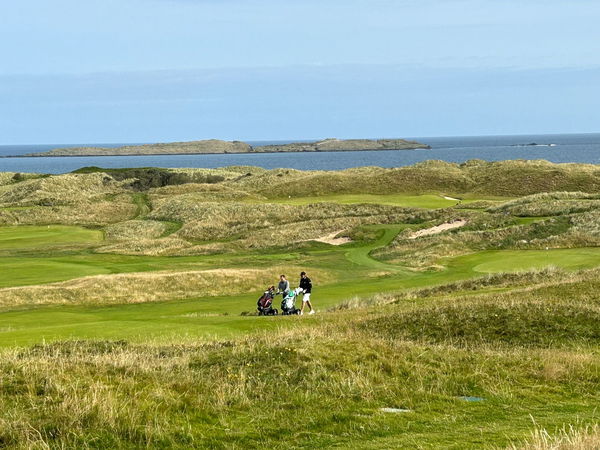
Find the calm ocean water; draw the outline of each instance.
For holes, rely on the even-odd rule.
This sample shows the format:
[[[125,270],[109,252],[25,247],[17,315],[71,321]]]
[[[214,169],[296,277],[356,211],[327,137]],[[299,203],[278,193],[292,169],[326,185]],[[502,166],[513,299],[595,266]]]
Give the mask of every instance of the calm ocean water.
[[[456,137],[412,138],[432,146],[431,150],[375,151],[299,153],[203,155],[181,155],[78,157],[0,158],[0,171],[51,173],[66,173],[85,166],[96,166],[110,168],[135,167],[170,167],[213,168],[234,165],[260,166],[267,169],[278,168],[291,168],[303,170],[336,170],[364,166],[398,167],[433,159],[459,163],[472,159],[481,159],[489,161],[512,159],[543,159],[558,163],[571,162],[600,164],[600,133],[589,134],[535,135],[468,137]],[[79,147],[83,144],[69,145],[38,145],[0,146],[0,156],[15,155],[45,151],[60,147]],[[124,144],[84,144],[85,146],[116,147]],[[263,145],[269,143],[284,143],[292,141],[280,141],[266,142],[249,142],[254,145]],[[532,143],[539,144],[535,146],[526,145]]]

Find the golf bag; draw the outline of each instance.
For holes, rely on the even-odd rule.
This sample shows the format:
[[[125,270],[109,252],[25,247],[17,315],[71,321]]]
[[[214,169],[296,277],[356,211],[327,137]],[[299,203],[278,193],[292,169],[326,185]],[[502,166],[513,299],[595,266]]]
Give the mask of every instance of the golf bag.
[[[295,307],[295,301],[298,294],[302,292],[303,289],[297,288],[294,290],[290,290],[284,297],[282,301],[281,307],[282,311],[282,315],[296,315],[300,314],[300,310]]]
[[[277,315],[279,310],[272,308],[273,298],[273,292],[267,289],[263,294],[257,301],[257,309],[259,315]]]

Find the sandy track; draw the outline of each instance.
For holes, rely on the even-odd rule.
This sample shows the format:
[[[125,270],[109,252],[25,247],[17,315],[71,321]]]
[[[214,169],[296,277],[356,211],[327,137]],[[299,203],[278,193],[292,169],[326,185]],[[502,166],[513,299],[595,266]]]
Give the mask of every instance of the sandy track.
[[[457,220],[453,222],[445,223],[430,228],[419,230],[413,233],[408,239],[416,239],[420,237],[438,234],[448,230],[459,228],[465,226],[468,222],[465,220]]]
[[[332,245],[340,245],[345,244],[351,242],[351,239],[344,237],[336,238],[335,236],[345,230],[339,230],[331,233],[322,237],[315,239],[311,239],[314,241],[326,243]]]

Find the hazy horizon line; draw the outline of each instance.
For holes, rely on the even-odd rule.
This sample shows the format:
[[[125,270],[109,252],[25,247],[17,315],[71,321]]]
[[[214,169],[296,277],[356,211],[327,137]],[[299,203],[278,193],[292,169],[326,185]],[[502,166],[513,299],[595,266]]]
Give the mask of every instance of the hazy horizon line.
[[[362,139],[374,140],[383,139],[403,139],[407,140],[426,139],[463,138],[483,138],[504,137],[549,136],[588,135],[600,135],[600,131],[585,131],[581,132],[572,132],[562,133],[558,132],[550,133],[483,134],[464,135],[460,134],[454,135],[446,135],[391,137],[390,136],[376,137],[337,137],[333,136],[313,138],[262,139],[258,138],[246,139],[214,138],[203,138],[183,140],[159,140],[152,142],[88,142],[84,143],[78,142],[64,143],[0,143],[0,147],[35,146],[39,145],[48,146],[91,146],[114,145],[149,145],[165,143],[190,142],[210,140],[235,141],[248,143],[283,142],[309,142],[318,141],[326,139],[339,139],[343,140]]]

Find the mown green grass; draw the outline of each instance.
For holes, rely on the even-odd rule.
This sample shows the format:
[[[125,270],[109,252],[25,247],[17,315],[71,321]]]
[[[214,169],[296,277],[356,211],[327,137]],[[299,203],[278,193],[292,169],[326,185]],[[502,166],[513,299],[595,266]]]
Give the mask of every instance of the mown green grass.
[[[74,227],[25,227],[16,233],[19,227],[2,229],[6,239],[0,243],[0,250],[10,250],[17,253],[12,256],[0,257],[0,268],[5,275],[0,281],[0,287],[29,285],[60,281],[89,275],[167,270],[196,270],[217,267],[241,267],[300,261],[308,266],[348,272],[347,280],[354,280],[354,276],[348,270],[362,272],[373,270],[397,272],[404,276],[390,280],[370,280],[380,289],[388,284],[388,290],[399,289],[406,286],[424,285],[430,282],[443,283],[480,272],[486,273],[523,270],[553,266],[574,269],[592,267],[600,263],[600,248],[577,249],[525,250],[509,250],[480,252],[444,261],[448,269],[440,272],[410,272],[400,266],[385,263],[372,258],[369,254],[375,249],[386,245],[409,224],[369,226],[364,229],[378,231],[380,236],[372,242],[334,248],[324,245],[316,245],[315,249],[302,252],[281,252],[273,253],[261,252],[227,255],[175,257],[163,257],[99,254],[87,252],[75,254],[70,252],[63,255],[48,251],[46,247],[61,244],[75,244],[79,242],[97,242],[101,232]],[[360,289],[361,293],[371,294],[376,291],[367,286],[367,290]],[[19,256],[18,250],[27,250],[27,256]],[[31,243],[26,237],[30,229],[33,235]],[[38,252],[30,252],[37,244]]]
[[[54,256],[16,256],[0,257],[0,269],[5,275],[0,280],[0,287],[22,286],[62,281],[92,275],[170,270],[194,270],[205,269],[210,267],[207,263],[196,257],[157,257],[86,253],[79,254],[66,254]]]
[[[508,200],[500,197],[481,198],[483,197],[469,195],[464,198],[459,199],[451,195],[445,195],[425,194],[419,195],[397,194],[382,195],[368,194],[329,194],[309,197],[296,197],[277,199],[271,200],[275,203],[281,203],[293,205],[305,205],[315,203],[323,203],[328,202],[346,204],[360,204],[364,203],[389,205],[416,208],[434,209],[451,207],[460,204],[469,204],[484,201],[499,202]]]
[[[578,248],[574,249],[530,250],[517,251],[513,250],[486,252],[479,256],[483,261],[473,266],[472,271],[486,273],[509,272],[514,272],[533,269],[541,269],[550,266],[556,266],[561,268],[574,270],[592,267],[600,264],[600,248]],[[464,259],[473,261],[472,257]]]
[[[77,257],[48,258],[26,257],[4,257],[0,259],[0,269],[3,275],[0,279],[0,287],[8,287],[39,284],[62,281],[85,276],[110,273],[110,269],[105,265],[100,264],[96,261],[90,264],[77,262]]]
[[[402,194],[386,195],[362,194],[341,194],[337,195],[326,195],[307,197],[300,197],[274,200],[275,203],[282,203],[294,205],[304,205],[314,203],[321,203],[328,202],[346,204],[356,204],[367,203],[420,208],[428,208],[432,209],[449,207],[458,204],[460,200],[452,200],[446,199],[441,195],[406,195]]]
[[[63,245],[72,245],[80,243],[96,243],[102,240],[102,232],[98,230],[93,230],[79,227],[54,225],[46,226],[22,226],[0,227],[0,251],[11,249],[34,248],[41,248],[41,249]]]
[[[318,243],[299,252],[249,252],[242,254],[177,257],[160,257],[99,254],[89,252],[61,255],[50,251],[32,256],[25,230],[20,239],[7,239],[5,250],[16,252],[13,256],[0,258],[0,267],[5,275],[0,281],[0,286],[17,286],[60,281],[88,275],[165,270],[197,270],[218,267],[265,267],[280,263],[302,263],[310,273],[310,267],[338,273],[337,283],[323,285],[316,279],[313,299],[316,306],[321,311],[348,298],[398,292],[405,289],[439,285],[488,273],[523,270],[553,266],[573,270],[600,265],[600,248],[505,251],[485,251],[443,260],[445,270],[418,272],[376,260],[371,255],[372,251],[390,243],[397,234],[411,224],[364,226],[364,230],[377,235],[374,240],[337,247]],[[229,297],[225,286],[222,296],[170,301],[156,304],[102,307],[73,306],[66,315],[63,307],[39,307],[32,310],[1,314],[0,321],[4,345],[24,344],[68,338],[125,338],[137,341],[181,335],[226,337],[246,333],[255,327],[260,330],[265,322],[252,317],[239,317],[240,312],[253,310],[258,291]],[[58,241],[79,240],[97,234],[84,229],[59,227],[62,234]],[[53,243],[59,230],[45,235],[43,227],[37,227],[36,243],[42,248]],[[298,274],[289,274],[293,286],[297,283]],[[27,256],[19,256],[19,250],[28,251]]]
[[[222,297],[200,297],[190,300],[177,300],[148,304],[105,306],[40,307],[14,312],[8,311],[0,314],[1,345],[10,346],[63,339],[90,338],[128,339],[139,342],[157,339],[174,339],[178,336],[211,337],[223,338],[241,335],[265,327],[290,326],[295,318],[269,318],[241,317],[240,313],[254,311],[258,291],[242,295],[228,296],[224,285]],[[444,271],[414,272],[373,260],[368,252],[393,238],[399,228],[391,227],[376,241],[367,246],[344,249],[315,251],[311,259],[305,258],[307,263],[340,273],[339,282],[320,286],[315,279],[314,305],[321,311],[346,299],[356,297],[366,298],[373,295],[399,292],[406,289],[427,287],[475,277],[487,272],[504,272],[514,268],[515,261],[503,264],[505,251],[483,252],[452,259],[446,262],[447,267]],[[81,262],[82,266],[97,271],[135,271],[158,270],[167,266],[180,269],[207,268],[206,262],[194,257],[164,258],[140,257],[125,257],[116,255],[94,255]],[[600,249],[573,249],[563,250],[507,252],[521,264],[521,270],[554,266],[572,270],[600,265]],[[269,254],[253,258],[245,257],[243,265],[261,263],[268,264]],[[383,275],[372,278],[366,276],[371,270],[384,271]],[[297,284],[298,274],[288,274],[293,287]],[[103,257],[102,264],[94,260],[96,256]],[[58,265],[51,271],[42,273],[52,273],[62,267]],[[299,259],[303,255],[291,255]],[[35,274],[39,280],[42,275]]]

